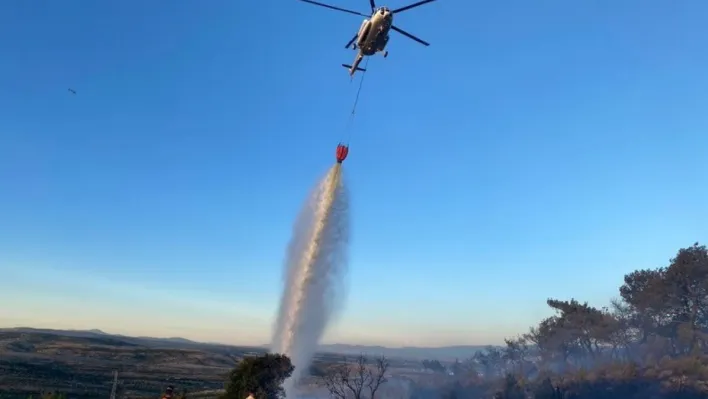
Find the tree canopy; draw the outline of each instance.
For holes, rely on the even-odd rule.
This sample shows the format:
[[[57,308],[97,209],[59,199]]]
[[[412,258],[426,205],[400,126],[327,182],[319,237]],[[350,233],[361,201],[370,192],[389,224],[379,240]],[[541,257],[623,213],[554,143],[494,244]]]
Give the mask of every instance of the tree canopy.
[[[424,369],[433,371],[434,372],[443,373],[446,371],[445,367],[441,364],[439,360],[430,360],[426,359],[422,361],[422,365]]]
[[[665,397],[681,398],[708,397],[708,275],[708,251],[705,246],[697,244],[679,250],[666,267],[637,270],[625,275],[617,297],[609,306],[598,308],[574,298],[563,300],[550,297],[546,302],[554,314],[542,320],[519,337],[505,340],[505,347],[490,347],[460,365],[464,367],[463,378],[457,377],[452,384],[459,388],[454,393],[454,397],[486,397],[470,387],[481,380],[495,380],[501,396],[506,399],[533,397],[537,399],[554,398],[634,398]],[[534,395],[527,392],[533,387]]]
[[[285,395],[282,386],[283,382],[293,373],[294,367],[289,359],[286,355],[269,353],[256,357],[247,357],[240,361],[230,373],[226,385],[226,389],[222,399],[245,399],[250,393],[257,399],[275,399],[284,398]]]

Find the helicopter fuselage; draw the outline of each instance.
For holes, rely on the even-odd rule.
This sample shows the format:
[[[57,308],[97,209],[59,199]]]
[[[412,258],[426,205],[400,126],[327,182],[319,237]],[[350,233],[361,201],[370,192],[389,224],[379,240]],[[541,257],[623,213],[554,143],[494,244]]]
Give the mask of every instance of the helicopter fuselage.
[[[358,34],[356,46],[362,56],[371,56],[378,52],[384,51],[389,38],[389,32],[391,28],[393,19],[393,14],[385,7],[381,7],[373,13],[370,19],[364,20]]]
[[[359,68],[358,66],[364,57],[373,55],[379,52],[383,53],[385,59],[389,53],[385,49],[389,39],[389,32],[393,30],[405,36],[426,46],[430,44],[393,25],[393,15],[409,10],[434,1],[436,0],[420,0],[412,4],[392,10],[387,7],[376,7],[376,0],[369,0],[372,12],[369,17],[363,13],[323,3],[313,0],[301,0],[301,1],[323,7],[351,14],[367,17],[363,22],[357,34],[346,44],[345,48],[350,48],[353,44],[353,49],[357,51],[357,55],[352,65],[343,64],[341,65],[349,69],[349,73],[353,76],[356,70],[365,71],[365,68]]]

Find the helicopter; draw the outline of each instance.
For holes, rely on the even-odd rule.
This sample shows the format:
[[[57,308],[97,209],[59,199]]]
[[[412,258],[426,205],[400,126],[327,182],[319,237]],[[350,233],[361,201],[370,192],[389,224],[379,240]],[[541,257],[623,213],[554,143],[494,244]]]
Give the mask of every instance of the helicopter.
[[[358,51],[357,55],[352,65],[342,64],[342,66],[349,69],[349,73],[352,78],[356,71],[367,71],[358,66],[365,56],[371,56],[379,52],[383,53],[384,58],[388,57],[388,53],[385,49],[389,39],[389,33],[391,29],[401,34],[426,46],[430,46],[428,43],[393,25],[393,15],[429,3],[436,0],[422,0],[404,7],[392,10],[385,6],[377,8],[374,0],[369,0],[371,7],[371,15],[367,15],[362,13],[310,0],[299,0],[304,2],[356,15],[364,16],[366,18],[363,22],[358,32],[347,44],[345,48],[352,46],[353,49]]]

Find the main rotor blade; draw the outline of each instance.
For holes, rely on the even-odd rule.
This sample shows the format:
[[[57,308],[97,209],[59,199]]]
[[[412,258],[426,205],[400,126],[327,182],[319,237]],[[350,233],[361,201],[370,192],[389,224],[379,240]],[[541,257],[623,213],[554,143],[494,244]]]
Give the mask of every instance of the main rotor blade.
[[[430,44],[406,32],[395,26],[391,26],[391,28],[399,33],[404,35],[411,39],[416,41],[426,46],[429,46]]]
[[[358,37],[358,33],[356,34],[355,34],[353,38],[349,41],[345,47],[345,48],[349,48],[354,42],[357,38]]]
[[[431,2],[436,0],[423,0],[416,3],[397,9],[390,11],[394,14],[395,14],[414,8]]]
[[[369,0],[370,2],[372,14],[374,13],[376,9],[376,5],[374,0]]]
[[[312,4],[320,6],[327,8],[344,12],[352,14],[366,17],[370,17],[370,15],[368,15],[358,12],[342,8],[337,7],[322,3],[310,0],[299,0],[301,1]]]

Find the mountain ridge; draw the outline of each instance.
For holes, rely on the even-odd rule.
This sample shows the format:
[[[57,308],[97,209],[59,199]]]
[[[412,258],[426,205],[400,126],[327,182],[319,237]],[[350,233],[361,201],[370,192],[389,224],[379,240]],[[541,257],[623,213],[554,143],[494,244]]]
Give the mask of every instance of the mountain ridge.
[[[384,355],[388,357],[394,357],[414,359],[430,359],[449,360],[469,358],[481,349],[494,345],[456,345],[436,347],[420,347],[412,346],[390,347],[379,345],[367,345],[334,343],[336,344],[323,344],[319,346],[318,352],[324,352],[345,355],[358,355],[363,353],[371,355]],[[19,332],[91,338],[111,338],[127,340],[137,344],[144,344],[150,346],[185,346],[189,347],[208,346],[231,347],[244,347],[263,350],[267,350],[268,345],[247,345],[243,346],[219,343],[201,342],[179,337],[164,337],[130,336],[108,333],[98,329],[79,330],[67,329],[55,329],[24,327],[12,327],[10,328],[0,328],[0,332]]]

